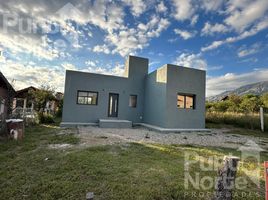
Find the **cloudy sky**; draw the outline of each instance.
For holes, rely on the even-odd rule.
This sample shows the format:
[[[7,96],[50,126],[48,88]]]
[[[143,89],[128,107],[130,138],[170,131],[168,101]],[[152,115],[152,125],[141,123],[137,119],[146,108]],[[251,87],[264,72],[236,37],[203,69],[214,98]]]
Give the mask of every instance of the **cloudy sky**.
[[[207,97],[228,90],[233,89],[244,84],[268,80],[268,0],[172,0],[168,1],[156,0],[67,0],[23,0],[19,1],[13,0],[6,1],[0,0],[0,70],[10,81],[14,80],[15,88],[19,89],[32,85],[37,87],[43,84],[48,84],[54,87],[59,91],[63,91],[65,70],[68,69],[117,75],[122,74],[126,56],[130,54],[150,58],[150,72],[167,63],[207,70]]]

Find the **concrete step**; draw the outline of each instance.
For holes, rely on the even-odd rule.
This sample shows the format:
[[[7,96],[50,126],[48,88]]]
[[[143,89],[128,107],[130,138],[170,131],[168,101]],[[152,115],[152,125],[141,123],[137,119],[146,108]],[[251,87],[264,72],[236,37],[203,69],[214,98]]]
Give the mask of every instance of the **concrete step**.
[[[99,127],[102,128],[132,128],[132,122],[127,120],[123,120],[111,119],[99,119]]]
[[[211,132],[211,130],[209,129],[193,129],[177,128],[164,128],[157,126],[149,124],[143,123],[137,123],[133,125],[139,125],[147,128],[151,130],[160,132],[164,133],[168,133],[172,132],[176,133],[177,131],[177,133],[186,132]]]

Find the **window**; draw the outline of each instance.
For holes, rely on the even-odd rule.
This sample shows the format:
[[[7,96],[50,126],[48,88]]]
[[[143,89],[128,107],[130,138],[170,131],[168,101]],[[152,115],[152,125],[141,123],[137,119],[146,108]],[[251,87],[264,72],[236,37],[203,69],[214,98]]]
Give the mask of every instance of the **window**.
[[[195,95],[185,94],[177,94],[177,106],[178,108],[195,109]]]
[[[77,100],[77,104],[88,105],[97,105],[98,99],[98,92],[84,91],[78,91]]]
[[[184,108],[185,102],[185,96],[181,95],[177,95],[177,107],[180,108]]]
[[[130,95],[129,102],[129,107],[131,107],[135,108],[137,105],[137,95]]]
[[[3,100],[1,101],[0,99],[0,115],[4,113],[5,104],[5,100]]]

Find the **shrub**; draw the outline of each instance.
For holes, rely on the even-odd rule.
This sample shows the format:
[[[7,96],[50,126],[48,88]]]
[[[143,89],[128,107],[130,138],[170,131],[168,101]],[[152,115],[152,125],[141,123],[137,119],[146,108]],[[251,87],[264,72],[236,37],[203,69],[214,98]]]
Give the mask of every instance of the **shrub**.
[[[223,112],[207,112],[206,115],[206,121],[207,123],[224,124],[232,125],[238,127],[252,129],[256,129],[260,130],[260,118],[258,114],[245,114],[241,113]],[[265,127],[265,131],[268,131],[268,123],[267,125],[268,120],[268,116],[266,114],[265,117],[265,123],[266,121]]]
[[[41,123],[47,124],[54,123],[54,119],[52,115],[50,114],[39,113],[38,115],[39,121],[39,123],[43,124]]]
[[[58,107],[58,111],[57,109],[56,116],[58,117],[62,117],[63,104],[63,100],[62,98],[59,102]]]

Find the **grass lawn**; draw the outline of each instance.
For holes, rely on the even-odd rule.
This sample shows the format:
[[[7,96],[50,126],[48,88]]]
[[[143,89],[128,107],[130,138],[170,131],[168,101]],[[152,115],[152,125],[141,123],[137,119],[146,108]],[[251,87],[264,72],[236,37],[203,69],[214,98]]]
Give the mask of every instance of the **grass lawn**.
[[[187,146],[144,144],[129,144],[84,148],[78,147],[79,139],[74,135],[55,135],[60,129],[56,126],[37,126],[26,129],[26,135],[23,141],[18,142],[14,141],[0,141],[0,199],[76,199],[85,199],[86,192],[94,192],[95,199],[116,200],[122,199],[126,200],[147,199],[163,200],[172,199],[208,199],[213,189],[195,188],[190,184],[189,188],[185,189],[184,183],[186,174],[190,173],[193,178],[196,172],[200,173],[200,177],[208,176],[212,178],[217,177],[217,170],[201,171],[200,164],[208,166],[210,159],[202,160],[190,165],[189,171],[185,172],[184,164],[185,162],[185,152],[192,153],[196,153],[206,158],[213,156],[220,158],[231,153],[238,156],[241,154],[238,151],[230,149],[197,147],[193,146]],[[261,177],[261,187],[259,190],[256,185],[247,178],[248,182],[245,186],[243,190],[237,190],[234,199],[264,199],[264,184],[263,177]],[[66,149],[52,149],[48,148],[48,144],[59,144],[62,143],[74,144],[74,148]],[[268,160],[268,155],[264,152],[261,156],[261,161]],[[246,177],[241,166],[237,176]],[[253,161],[248,161],[246,168],[250,168],[254,167]],[[204,181],[204,186],[208,186],[209,182]],[[196,157],[190,157],[190,161],[194,161]]]
[[[206,128],[214,129],[213,128],[219,129],[226,128],[230,129],[230,131],[225,133],[236,134],[245,135],[257,137],[264,138],[268,138],[268,133],[267,131],[263,132],[259,130],[249,129],[242,128],[233,126],[233,125],[224,124],[210,123],[206,123]]]

